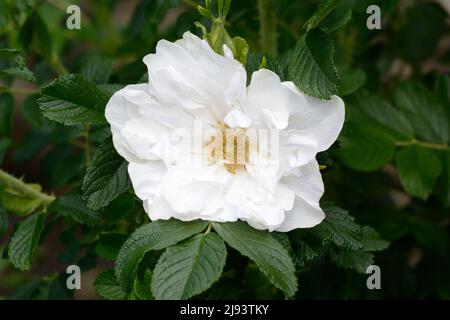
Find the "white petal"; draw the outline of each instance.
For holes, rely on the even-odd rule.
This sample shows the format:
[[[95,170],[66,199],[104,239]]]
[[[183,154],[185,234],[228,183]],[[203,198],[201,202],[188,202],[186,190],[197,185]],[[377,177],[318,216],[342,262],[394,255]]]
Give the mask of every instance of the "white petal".
[[[280,139],[280,158],[287,157],[288,162],[290,167],[296,167],[304,165],[308,163],[314,158],[318,151],[318,147],[316,137],[314,134],[308,132],[297,130],[285,130],[281,132]]]
[[[226,115],[224,119],[224,123],[228,125],[231,128],[245,128],[249,127],[251,123],[251,119],[241,111],[236,109],[235,109],[233,110],[232,110]]]
[[[164,176],[166,171],[166,167],[162,161],[149,161],[144,164],[134,163],[130,163],[128,166],[128,172],[131,179],[134,190],[137,196],[142,200],[152,199],[158,190],[161,182]]]
[[[309,228],[313,227],[321,222],[325,218],[325,214],[319,206],[312,206],[302,199],[296,196],[293,209],[285,213],[285,218],[282,224],[275,229],[275,231],[283,232],[287,232],[297,228]]]
[[[329,148],[336,140],[343,126],[345,117],[345,108],[344,103],[340,97],[336,96],[332,96],[330,100],[316,99],[318,98],[311,97],[303,93],[291,82],[285,82],[282,84],[307,101],[307,105],[301,104],[298,105],[294,114],[292,114],[289,120],[289,129],[295,129],[307,131],[317,136],[319,151],[323,151]]]
[[[231,57],[225,57],[214,52],[207,42],[188,32],[181,39],[174,43],[163,40],[159,41],[156,48],[156,53],[147,55],[144,59],[149,71],[150,93],[159,101],[164,104],[171,105],[176,104],[188,109],[190,113],[198,117],[202,116],[205,120],[212,122],[222,120],[233,104],[237,103],[245,97],[246,73],[242,65]]]
[[[297,94],[282,84],[278,75],[267,69],[261,69],[253,73],[251,82],[248,88],[248,105],[245,106],[247,112],[255,123],[261,126],[270,128],[285,129],[288,125],[290,114],[294,112],[299,105],[306,105],[306,100],[301,96]]]
[[[295,193],[299,197],[310,205],[314,207],[319,207],[319,201],[322,196],[324,192],[324,186],[320,172],[319,165],[315,159],[309,163],[303,166],[299,167],[297,173],[284,176],[280,181],[283,184]]]

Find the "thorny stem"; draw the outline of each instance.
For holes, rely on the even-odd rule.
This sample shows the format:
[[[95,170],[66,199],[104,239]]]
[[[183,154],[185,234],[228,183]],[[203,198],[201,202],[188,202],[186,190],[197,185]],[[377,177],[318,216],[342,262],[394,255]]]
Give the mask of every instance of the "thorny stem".
[[[416,145],[431,149],[438,150],[450,150],[450,146],[449,146],[445,144],[438,144],[421,141],[414,139],[410,139],[412,140],[404,141],[398,141],[394,144],[397,146],[407,146]]]
[[[6,172],[0,169],[0,182],[2,182],[13,189],[19,193],[27,197],[41,200],[43,205],[46,207],[56,199],[53,195],[49,195],[39,191],[33,188],[21,180]]]
[[[277,52],[277,45],[276,18],[273,11],[271,7],[271,0],[258,0],[258,6],[260,26],[260,42],[262,51],[272,56],[276,56]]]

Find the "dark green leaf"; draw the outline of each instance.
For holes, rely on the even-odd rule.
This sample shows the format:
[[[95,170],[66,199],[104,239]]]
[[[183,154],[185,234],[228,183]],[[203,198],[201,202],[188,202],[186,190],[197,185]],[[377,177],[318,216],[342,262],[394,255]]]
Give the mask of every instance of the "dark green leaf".
[[[338,267],[345,269],[352,269],[360,273],[365,274],[368,266],[374,264],[374,254],[362,251],[357,251],[341,250],[336,254],[332,254],[332,258]]]
[[[449,140],[449,119],[443,107],[437,98],[426,88],[421,84],[410,81],[402,83],[398,86],[395,92],[395,98],[396,104],[403,112],[411,124],[417,137],[430,142],[441,143],[447,143]]]
[[[307,30],[309,30],[317,27],[322,20],[331,12],[335,9],[339,2],[339,0],[322,0],[319,4],[316,10],[312,16],[307,20],[304,26]]]
[[[169,300],[187,299],[204,291],[209,288],[212,284],[218,280],[224,267],[227,253],[225,245],[218,235],[209,232],[207,235],[199,235],[191,239],[178,244],[167,249],[160,258],[154,270],[152,278],[152,292],[156,299],[163,300]]]
[[[101,273],[96,279],[94,283],[95,288],[98,294],[104,298],[110,300],[124,300],[127,294],[123,291],[116,278],[113,270],[108,270]]]
[[[79,75],[73,74],[60,77],[47,86],[42,89],[42,97],[37,101],[44,116],[50,119],[67,125],[88,124],[94,124],[105,123],[104,109],[108,101],[108,95],[103,91],[98,89],[92,84]]]
[[[99,147],[94,154],[91,165],[89,167],[84,177],[82,187],[83,197],[87,202],[88,207],[95,210],[107,206],[111,201],[131,187],[131,183],[128,175],[127,168],[128,164],[122,157],[118,155],[111,140],[108,140]]]
[[[41,213],[37,213],[20,222],[10,241],[8,252],[9,261],[17,268],[23,271],[30,269],[32,262],[33,256],[36,250],[42,232],[44,227],[44,215]]]
[[[168,221],[158,220],[145,225],[137,229],[133,233],[124,244],[117,255],[115,271],[117,278],[126,292],[130,291],[134,282],[137,272],[140,263],[144,257],[145,253],[151,250],[160,250],[166,248],[192,236],[200,232],[206,228],[207,223],[203,221],[184,222],[176,220],[166,220]]]
[[[3,207],[1,203],[0,204],[0,238],[7,232],[8,228],[8,217],[6,211]]]
[[[283,291],[286,296],[293,296],[297,289],[297,280],[294,265],[291,258],[285,248],[266,231],[261,231],[251,228],[248,224],[240,222],[232,223],[214,223],[213,226],[216,231],[226,243],[238,251],[243,255],[249,258],[255,262],[260,270],[266,275],[272,284]]]
[[[441,164],[439,159],[435,152],[431,150],[417,146],[408,146],[398,151],[396,158],[396,162],[398,169],[400,181],[407,192],[413,196],[426,200],[433,189],[437,178],[441,171]]]
[[[72,219],[80,223],[85,224],[89,226],[93,226],[99,223],[101,219],[101,216],[99,212],[89,209],[82,200],[80,195],[76,194],[70,195],[65,195],[58,198],[50,205],[50,210],[58,213],[65,217]]]
[[[359,250],[363,245],[361,242],[361,229],[359,225],[354,222],[354,218],[348,214],[348,212],[340,208],[333,206],[323,208],[326,214],[326,218],[317,226],[313,229],[313,233],[325,240],[329,240],[337,246],[352,250]]]
[[[126,240],[127,236],[123,234],[110,232],[112,233],[105,233],[100,235],[99,240],[96,246],[95,250],[98,256],[108,260],[115,260],[120,249]]]
[[[444,206],[450,207],[450,150],[445,150],[440,152],[441,165],[442,169],[442,175],[438,178],[437,187],[437,193],[440,199]]]
[[[338,86],[340,82],[339,76],[333,62],[334,47],[333,42],[329,35],[315,28],[300,40],[299,40],[290,58],[288,69],[289,78],[305,93],[312,96],[324,99],[328,99],[333,95],[338,93]]]
[[[380,251],[385,249],[389,246],[389,242],[385,240],[382,239],[376,230],[371,227],[367,226],[363,226],[365,227],[362,227],[362,235],[361,242],[363,246],[362,250],[367,252],[368,251]]]
[[[108,58],[100,56],[96,54],[93,54],[86,57],[83,62],[80,70],[80,74],[87,80],[95,84],[103,84],[108,82],[112,69],[112,60]]]
[[[395,145],[389,138],[385,136],[385,132],[383,128],[363,126],[355,124],[352,122],[348,122],[345,126],[340,139],[340,148],[336,149],[336,154],[341,161],[347,166],[355,170],[364,171],[371,171],[379,169],[385,166],[391,159],[395,150]]]

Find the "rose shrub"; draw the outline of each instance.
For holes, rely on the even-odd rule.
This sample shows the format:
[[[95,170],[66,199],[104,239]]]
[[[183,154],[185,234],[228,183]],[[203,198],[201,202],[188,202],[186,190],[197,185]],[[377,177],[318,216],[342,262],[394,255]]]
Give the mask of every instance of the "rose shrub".
[[[366,0],[250,1],[209,0],[199,3],[190,0],[80,1],[80,29],[68,29],[66,7],[60,1],[4,1],[0,3],[0,257],[0,297],[22,299],[96,298],[87,288],[94,286],[98,295],[106,299],[179,299],[450,298],[449,214],[450,198],[450,22],[448,8],[439,1]],[[249,136],[252,131],[277,133],[277,148],[271,149],[260,142],[253,145]],[[375,264],[381,268],[381,290],[369,290],[366,284],[368,266]],[[81,268],[82,289],[73,291],[65,285],[72,280],[66,270],[71,264]],[[211,138],[196,146],[179,144],[181,137],[204,138],[205,132]],[[371,4],[381,8],[381,17],[368,9]],[[380,29],[371,29],[372,22],[380,18]]]

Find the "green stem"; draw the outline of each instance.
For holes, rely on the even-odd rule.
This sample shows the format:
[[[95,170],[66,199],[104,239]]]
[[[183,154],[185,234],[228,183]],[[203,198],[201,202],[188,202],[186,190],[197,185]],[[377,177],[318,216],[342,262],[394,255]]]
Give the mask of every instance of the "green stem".
[[[30,186],[21,180],[6,172],[0,169],[0,182],[2,182],[14,190],[23,195],[29,198],[39,199],[45,207],[47,206],[55,200],[54,196],[46,194],[35,189]]]
[[[66,68],[65,68],[58,55],[55,54],[54,53],[50,62],[51,65],[56,72],[61,76],[67,74],[68,74],[68,72]]]
[[[191,7],[196,9],[198,4],[195,1],[191,0],[182,0],[182,4],[183,3]]]
[[[208,223],[208,226],[205,232],[204,231],[204,235],[205,235],[209,234],[212,228],[212,223]]]
[[[394,144],[397,146],[407,146],[416,145],[431,149],[438,150],[450,150],[450,146],[449,146],[445,144],[438,144],[421,141],[414,139],[410,139],[412,140],[404,141],[398,141]]]
[[[39,92],[39,90],[37,89],[26,88],[8,87],[2,87],[1,89],[0,87],[0,92],[7,92],[21,94],[34,94]]]
[[[262,51],[272,56],[276,56],[277,52],[277,37],[276,26],[277,24],[276,17],[272,8],[271,7],[271,0],[258,0],[258,6],[260,25],[260,43]]]

